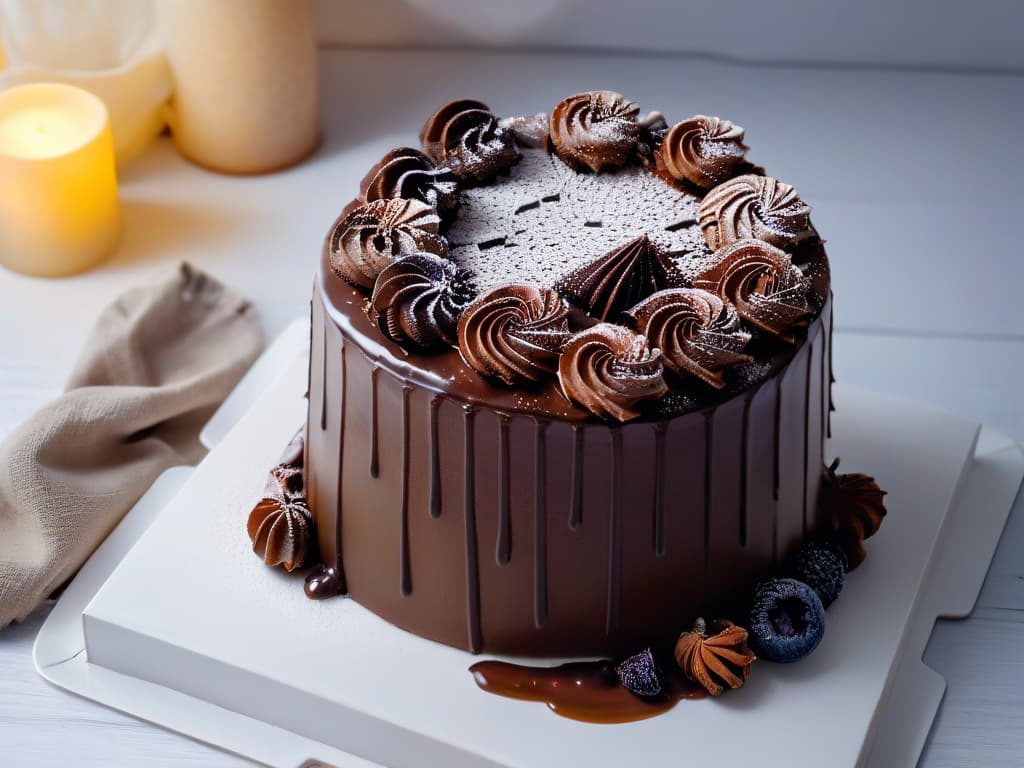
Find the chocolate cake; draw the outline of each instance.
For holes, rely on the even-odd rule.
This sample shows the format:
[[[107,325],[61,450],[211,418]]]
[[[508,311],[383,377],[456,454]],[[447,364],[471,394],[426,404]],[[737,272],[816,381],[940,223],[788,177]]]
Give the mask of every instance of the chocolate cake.
[[[726,120],[700,115],[673,125],[611,91],[570,96],[545,115],[499,118],[482,102],[464,100],[445,105],[423,126],[420,148],[395,148],[372,167],[326,239],[314,289],[304,487],[323,566],[306,581],[311,597],[343,592],[383,618],[416,634],[469,651],[536,656],[613,656],[670,643],[701,614],[732,615],[758,581],[775,573],[804,538],[830,524],[819,502],[830,408],[831,302],[828,261],[806,206],[793,189],[747,161],[743,129]],[[288,564],[303,560],[291,548]]]

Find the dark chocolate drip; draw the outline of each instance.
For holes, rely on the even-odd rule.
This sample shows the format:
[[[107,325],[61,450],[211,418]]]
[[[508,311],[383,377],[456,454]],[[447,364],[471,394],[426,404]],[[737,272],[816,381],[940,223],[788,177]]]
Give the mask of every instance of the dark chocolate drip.
[[[776,502],[779,498],[780,482],[780,459],[781,437],[781,413],[782,391],[781,378],[778,378],[774,385],[775,398],[774,403],[774,418],[773,429],[774,433],[773,482],[773,497]]]
[[[805,377],[803,435],[803,484],[803,497],[802,501],[803,513],[803,533],[805,538],[811,525],[808,520],[809,507],[807,502],[808,488],[808,474],[812,469],[808,467],[809,455],[809,433],[810,399],[814,344],[809,339],[805,351],[807,357]],[[821,472],[821,467],[814,467],[813,472]]]
[[[304,584],[304,591],[308,598],[318,600],[336,596],[345,592],[345,588],[343,576],[336,568],[321,564],[307,575]]]
[[[713,431],[713,420],[714,410],[704,410],[705,433],[704,484],[703,483],[704,511],[704,581],[707,585],[710,575],[710,546],[711,530],[710,521],[712,505]]]
[[[549,422],[537,419],[535,437],[535,478],[534,501],[534,553],[535,571],[534,618],[536,627],[540,629],[546,623],[548,608],[547,573],[547,538],[546,534],[547,518],[546,496],[547,488],[546,477],[547,455],[547,433]]]
[[[465,487],[464,494],[466,574],[467,598],[467,625],[469,650],[473,653],[479,653],[482,649],[482,639],[480,609],[480,593],[478,548],[476,526],[475,483],[475,410],[471,407],[464,407],[464,445]]]
[[[612,450],[610,472],[609,549],[608,574],[608,595],[606,619],[606,634],[610,635],[619,626],[620,616],[622,556],[621,523],[622,491],[620,473],[622,469],[622,440],[621,427],[617,426],[611,427]]]
[[[653,504],[653,546],[655,557],[660,559],[666,555],[666,543],[664,511],[665,501],[665,452],[666,434],[668,425],[665,421],[654,424],[655,452],[654,470],[655,476],[655,492]]]
[[[778,378],[774,385],[774,406],[773,429],[774,436],[773,459],[773,499],[777,502],[779,498],[780,472],[781,422],[781,378]],[[773,567],[778,568],[780,561],[778,547],[778,507],[776,504],[774,513],[772,517],[772,543]]]
[[[578,529],[582,522],[583,496],[583,441],[584,437],[583,430],[579,425],[573,425],[572,481],[572,489],[570,507],[569,526],[570,530]]]
[[[749,478],[750,471],[749,452],[750,414],[752,399],[752,394],[748,392],[744,394],[743,410],[741,431],[740,458],[740,468],[739,479],[740,483],[739,536],[739,544],[742,548],[747,546],[748,536],[748,506]]]
[[[828,402],[827,436],[830,440],[832,436],[831,424],[832,420],[831,415],[835,410],[835,406],[832,397],[832,386],[836,380],[834,375],[833,360],[833,344],[834,310],[830,303],[828,341]]]
[[[828,418],[828,407],[827,398],[829,391],[829,386],[826,379],[827,373],[827,365],[830,354],[829,345],[830,340],[823,328],[822,335],[823,350],[820,359],[820,369],[819,378],[822,388],[822,393],[819,398],[820,404],[820,423],[821,428],[826,429]]]
[[[614,664],[606,660],[601,661],[573,662],[553,667],[534,667],[498,661],[482,661],[471,666],[469,670],[478,686],[486,692],[515,699],[545,703],[552,712],[566,718],[595,724],[627,723],[652,717],[672,709],[680,700],[706,698],[705,689],[684,679],[673,664],[668,664],[664,679],[664,691],[660,696],[647,698],[636,696],[620,685]]]
[[[439,430],[438,419],[441,400],[441,395],[433,395],[430,400],[429,430],[430,434],[430,485],[429,516],[434,519],[441,517],[441,483],[440,460]]]
[[[375,365],[371,372],[371,401],[370,406],[371,410],[370,419],[370,460],[369,471],[372,478],[379,478],[379,448],[378,444],[379,440],[378,429],[378,386],[379,370]]]
[[[327,352],[326,327],[324,327],[322,335],[321,356],[321,375],[320,398],[320,426],[321,430],[326,430],[327,420]],[[343,355],[344,349],[344,340],[340,342]]]
[[[409,596],[412,592],[412,581],[410,555],[409,518],[410,448],[410,434],[409,401],[411,389],[410,385],[404,384],[402,388],[402,429],[403,439],[402,462],[401,532],[400,550],[401,554],[400,571],[401,592],[403,596]]]
[[[347,592],[347,584],[344,570],[342,540],[343,518],[343,502],[344,448],[347,414],[347,347],[342,336],[340,343],[341,373],[341,387],[339,411],[339,423],[338,472],[336,489],[337,513],[335,536],[336,540],[336,562],[333,569],[335,574],[327,574],[337,580],[339,592],[343,594]]]
[[[313,303],[311,299],[310,306],[309,352],[310,356],[310,364],[307,368],[307,384],[305,396],[308,402],[311,393],[313,369],[313,348],[315,320],[313,316]],[[326,363],[326,358],[324,349],[321,358],[321,363]],[[311,409],[307,409],[307,431],[309,426],[308,421],[308,415]]]
[[[512,543],[510,500],[511,487],[510,474],[510,455],[509,437],[510,419],[506,416],[501,416],[499,426],[499,448],[498,519],[498,533],[496,547],[496,562],[502,566],[506,565],[510,562]]]

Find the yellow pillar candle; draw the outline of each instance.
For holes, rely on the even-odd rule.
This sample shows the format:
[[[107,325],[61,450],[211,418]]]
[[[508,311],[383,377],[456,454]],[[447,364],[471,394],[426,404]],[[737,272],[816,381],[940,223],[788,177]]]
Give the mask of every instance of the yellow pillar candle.
[[[19,86],[0,93],[0,264],[30,275],[55,276],[77,273],[95,265],[113,250],[121,230],[113,144],[108,112],[102,101],[88,92],[71,86],[47,83]]]

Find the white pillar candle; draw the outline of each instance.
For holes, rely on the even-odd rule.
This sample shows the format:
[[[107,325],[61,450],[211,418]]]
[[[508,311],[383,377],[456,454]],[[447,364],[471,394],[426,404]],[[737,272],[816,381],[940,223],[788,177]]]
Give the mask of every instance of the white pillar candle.
[[[101,99],[79,88],[57,84],[32,84],[0,92],[0,264],[30,275],[54,276],[78,273],[96,264],[112,251],[120,234],[120,215],[112,137],[108,113]]]
[[[174,92],[168,120],[176,146],[187,157],[200,165],[226,173],[264,173],[296,164],[315,149],[318,139],[317,55],[310,0],[160,0],[157,4],[157,29],[173,74]]]
[[[7,69],[0,72],[0,89],[34,83],[62,83],[82,88],[101,98],[109,111],[117,161],[120,165],[136,157],[166,126],[166,104],[171,96],[171,74],[155,37],[153,0],[0,0],[0,46],[6,47]]]

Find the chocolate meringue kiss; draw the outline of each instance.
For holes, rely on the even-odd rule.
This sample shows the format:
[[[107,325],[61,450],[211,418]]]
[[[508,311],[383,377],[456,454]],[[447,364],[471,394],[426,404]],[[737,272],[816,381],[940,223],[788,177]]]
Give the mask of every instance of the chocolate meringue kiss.
[[[575,170],[588,169],[595,173],[625,165],[634,154],[640,135],[640,127],[638,122],[639,106],[613,91],[595,91],[572,96],[559,103],[552,112],[550,122],[551,139],[558,156]]]
[[[497,288],[480,297],[463,312],[458,328],[459,348],[466,363],[479,373],[499,380],[509,386],[537,383],[557,370],[560,350],[569,336],[568,308],[558,292],[524,285],[510,285]]]
[[[606,323],[601,323],[574,334],[566,343],[559,362],[558,374],[562,391],[568,399],[584,407],[599,417],[625,422],[641,415],[635,407],[639,401],[660,398],[669,391],[664,379],[660,352],[650,347],[645,338],[622,326]]]
[[[458,100],[446,104],[428,119],[421,130],[420,136],[425,152],[439,164],[451,170],[456,176],[482,182],[490,180],[516,163],[519,157],[513,132],[502,125],[486,104],[473,100]]]
[[[698,115],[673,126],[663,138],[659,150],[655,153],[657,168],[677,181],[686,181],[708,190],[732,176],[743,161],[747,147],[743,142],[744,132],[742,128],[720,118]]]
[[[782,249],[791,247],[805,240],[818,236],[810,220],[810,208],[801,199],[793,187],[770,177],[746,174],[717,185],[702,200],[699,211],[699,223],[709,247],[714,251],[741,239],[756,238]]]
[[[734,307],[715,294],[701,289],[678,288],[660,291],[645,299],[627,312],[638,331],[645,336],[651,346],[661,351],[664,365],[678,375],[693,375],[716,389],[724,386],[722,371],[727,368],[753,362],[753,358],[741,352],[752,337],[740,328],[740,320]]]
[[[740,317],[757,327],[789,343],[794,341],[794,328],[806,326],[812,313],[808,298],[811,283],[791,261],[787,253],[763,241],[754,239],[741,239],[715,252],[715,263],[694,278],[694,286],[714,293],[733,304]]]
[[[384,200],[376,200],[357,207],[338,221],[329,237],[329,254],[331,270],[338,276],[356,287],[371,289],[378,274],[395,258],[401,255],[418,252],[428,252],[440,256],[447,256],[447,242],[438,235],[439,218],[432,206],[420,201],[396,198]]]

